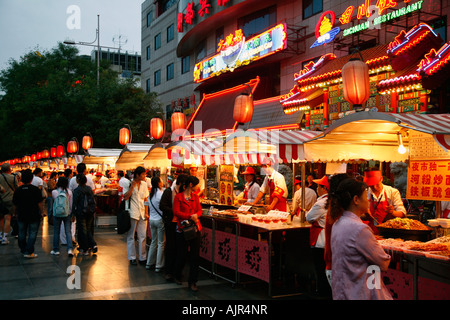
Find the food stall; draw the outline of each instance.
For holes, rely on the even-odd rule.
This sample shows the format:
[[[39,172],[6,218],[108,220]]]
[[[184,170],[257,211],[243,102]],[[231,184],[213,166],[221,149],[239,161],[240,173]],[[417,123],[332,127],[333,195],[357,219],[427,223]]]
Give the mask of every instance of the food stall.
[[[309,224],[299,219],[291,221],[289,212],[272,211],[267,213],[262,205],[255,206],[237,205],[234,200],[226,201],[231,198],[235,165],[261,165],[269,157],[279,163],[297,161],[302,158],[302,143],[319,134],[318,132],[300,131],[279,132],[278,130],[269,131],[239,130],[228,136],[209,141],[184,142],[177,145],[183,145],[190,160],[208,166],[214,165],[218,166],[219,187],[218,198],[201,200],[204,213],[201,218],[202,224],[202,241],[200,255],[207,263],[201,267],[216,277],[224,279],[235,285],[258,279],[268,283],[268,296],[299,294],[298,288],[291,287],[279,289],[275,282],[293,283],[294,271],[299,266],[294,262],[300,259],[307,259],[309,248]],[[286,277],[287,272],[286,268],[290,268],[292,278]]]
[[[313,161],[347,162],[357,159],[387,161],[402,161],[408,163],[407,198],[414,199],[447,200],[450,196],[449,192],[450,181],[446,179],[450,163],[449,146],[444,145],[450,131],[450,114],[403,114],[383,113],[370,110],[346,115],[336,121],[328,128],[314,139],[305,143],[304,150],[306,160]],[[395,299],[450,299],[450,244],[447,232],[437,229],[436,222],[442,228],[448,224],[439,219],[439,206],[437,206],[437,220],[432,228],[429,221],[413,221],[407,218],[401,218],[390,220],[379,226],[380,236],[379,242],[392,257],[389,270],[383,274],[383,280]]]
[[[151,146],[151,147],[147,154],[143,157],[144,163],[144,167],[148,169],[152,169],[157,168],[160,172],[160,176],[165,186],[167,182],[168,173],[170,172],[171,162],[167,155],[167,151],[166,148],[167,144],[165,144],[158,142]]]
[[[96,219],[96,226],[112,226],[117,224],[116,218],[119,206],[118,199],[118,188],[116,176],[110,177],[110,182],[94,191],[94,195],[96,199],[97,206]],[[86,166],[88,170],[92,169],[96,172],[106,173],[106,171],[114,169],[116,162],[122,150],[121,149],[99,148],[91,148],[86,150],[83,162]]]

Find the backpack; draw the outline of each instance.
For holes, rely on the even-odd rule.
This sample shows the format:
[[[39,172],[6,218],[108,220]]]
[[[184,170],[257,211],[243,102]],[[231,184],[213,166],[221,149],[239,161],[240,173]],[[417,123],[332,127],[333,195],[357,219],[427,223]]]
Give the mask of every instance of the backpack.
[[[92,194],[87,192],[85,193],[84,194],[84,201],[82,211],[83,214],[94,214],[96,211],[96,203],[94,198]]]
[[[56,217],[60,218],[64,218],[68,216],[70,212],[69,200],[66,192],[62,190],[60,190],[53,204],[53,216]]]

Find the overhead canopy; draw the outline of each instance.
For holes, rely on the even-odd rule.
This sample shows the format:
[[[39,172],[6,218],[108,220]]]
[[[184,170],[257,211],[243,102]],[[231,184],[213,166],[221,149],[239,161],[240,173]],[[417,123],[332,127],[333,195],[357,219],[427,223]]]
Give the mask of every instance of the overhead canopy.
[[[167,155],[167,151],[166,148],[167,144],[160,143],[158,142],[151,147],[147,154],[144,158],[144,166],[147,168],[155,168],[170,167],[171,163],[171,162]]]
[[[139,166],[144,166],[144,158],[148,153],[152,145],[150,144],[128,143],[121,152],[118,159],[115,164],[116,170],[130,170],[134,169]]]
[[[108,164],[113,166],[119,157],[122,150],[120,149],[98,148],[92,148],[87,150],[85,155],[83,159],[83,163],[87,165],[93,165]]]
[[[430,134],[434,136],[440,136],[450,134],[450,114],[402,114],[386,113],[371,111],[365,111],[363,112],[358,112],[348,115],[341,119],[337,120],[328,128],[314,139],[306,143],[304,147],[306,160],[311,161],[336,162],[358,160],[375,160],[393,162],[400,161],[404,161],[408,159],[408,152],[401,154],[398,151],[398,134],[402,133],[404,147],[407,147],[409,142],[407,131],[414,130]]]

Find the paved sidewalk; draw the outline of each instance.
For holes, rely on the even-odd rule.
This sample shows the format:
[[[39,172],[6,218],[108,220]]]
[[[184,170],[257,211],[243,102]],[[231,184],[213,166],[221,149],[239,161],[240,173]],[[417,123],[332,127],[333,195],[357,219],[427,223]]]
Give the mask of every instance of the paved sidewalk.
[[[17,243],[17,239],[13,237],[9,238],[10,244],[0,246],[0,300],[33,299],[70,300],[74,299],[89,300],[236,300],[270,300],[267,293],[267,284],[261,282],[251,285],[232,287],[229,282],[218,279],[212,279],[207,272],[200,271],[198,284],[199,292],[193,293],[187,288],[187,284],[179,285],[165,280],[162,273],[146,270],[144,265],[131,266],[127,259],[125,235],[118,235],[114,228],[96,228],[95,235],[99,250],[96,255],[68,257],[66,247],[61,245],[60,256],[51,255],[53,235],[53,226],[48,226],[46,217],[41,225],[36,244],[37,259],[26,259],[20,253]],[[80,268],[81,280],[81,289],[67,287],[69,276],[67,268],[74,265]],[[307,295],[295,299],[310,299]]]

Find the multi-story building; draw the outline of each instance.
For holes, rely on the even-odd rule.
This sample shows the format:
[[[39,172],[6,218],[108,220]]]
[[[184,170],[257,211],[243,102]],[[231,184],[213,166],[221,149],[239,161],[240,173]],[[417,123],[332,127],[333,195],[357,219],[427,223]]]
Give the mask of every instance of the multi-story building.
[[[445,1],[423,0],[343,0],[339,1],[323,0],[147,0],[142,5],[142,85],[144,90],[157,92],[168,117],[175,109],[191,114],[199,104],[204,95],[230,88],[258,79],[258,83],[253,92],[256,101],[270,98],[279,102],[272,108],[282,108],[287,115],[300,110],[306,114],[306,127],[323,129],[341,113],[351,110],[352,106],[343,101],[341,68],[352,54],[360,56],[369,64],[372,90],[367,106],[390,112],[426,112],[431,111],[448,112],[448,82],[445,78],[431,90],[419,80],[418,65],[430,50],[438,51],[447,41],[449,4]],[[409,64],[392,67],[393,47],[406,42],[407,47],[399,55],[403,61],[411,60]],[[425,39],[427,43],[419,45],[425,52],[413,51],[419,55],[409,57],[407,52]],[[408,86],[406,79],[417,79],[411,82],[416,86]],[[396,88],[392,83],[399,84]]]
[[[111,68],[118,72],[120,78],[135,78],[140,86],[141,78],[141,55],[136,52],[130,53],[127,51],[122,52],[120,51],[111,51],[109,49],[105,50],[100,50],[100,60],[106,60],[111,62]],[[97,58],[97,50],[92,50],[91,55],[91,60],[96,62]]]

